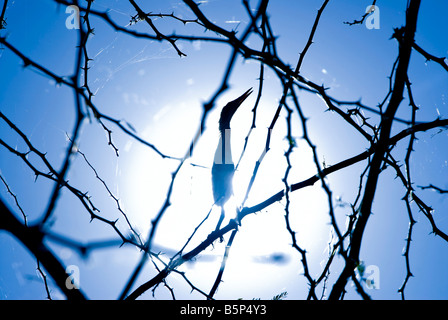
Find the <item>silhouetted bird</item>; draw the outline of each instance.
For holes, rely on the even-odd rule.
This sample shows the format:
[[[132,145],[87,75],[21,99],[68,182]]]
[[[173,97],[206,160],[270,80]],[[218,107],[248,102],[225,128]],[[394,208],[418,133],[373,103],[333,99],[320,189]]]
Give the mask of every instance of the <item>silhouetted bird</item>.
[[[231,145],[231,134],[230,123],[233,116],[238,108],[242,103],[252,92],[252,88],[251,88],[238,98],[228,103],[222,110],[219,122],[220,139],[215,154],[214,162],[212,168],[212,181],[213,193],[215,204],[221,207],[221,215],[216,230],[219,229],[225,215],[224,206],[233,193],[233,189],[232,182],[235,168],[232,160]]]

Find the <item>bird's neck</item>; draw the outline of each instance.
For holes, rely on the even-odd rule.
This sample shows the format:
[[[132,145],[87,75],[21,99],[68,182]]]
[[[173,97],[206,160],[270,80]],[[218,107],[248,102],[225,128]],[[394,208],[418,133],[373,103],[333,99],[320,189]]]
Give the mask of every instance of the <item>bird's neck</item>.
[[[233,164],[231,149],[231,130],[229,129],[223,129],[225,130],[220,130],[220,136],[217,148],[215,154],[214,163],[217,164]]]

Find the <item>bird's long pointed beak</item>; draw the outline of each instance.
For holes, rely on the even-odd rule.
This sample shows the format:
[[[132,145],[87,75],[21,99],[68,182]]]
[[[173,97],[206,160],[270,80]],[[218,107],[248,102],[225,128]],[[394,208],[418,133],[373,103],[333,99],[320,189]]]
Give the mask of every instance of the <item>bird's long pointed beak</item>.
[[[249,95],[253,92],[252,88],[249,89],[243,94],[239,97],[233,101],[237,106],[240,106]]]
[[[252,88],[246,91],[246,92],[236,99],[228,103],[223,109],[221,113],[221,115],[219,123],[219,127],[220,131],[227,130],[225,129],[230,129],[230,122],[232,118],[236,111],[243,102],[252,92]]]

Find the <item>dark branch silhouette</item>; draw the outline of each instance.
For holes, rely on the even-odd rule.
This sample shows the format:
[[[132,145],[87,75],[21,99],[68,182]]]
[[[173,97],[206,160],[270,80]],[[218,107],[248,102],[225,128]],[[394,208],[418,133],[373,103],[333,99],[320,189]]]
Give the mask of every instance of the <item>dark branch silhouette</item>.
[[[388,90],[376,107],[364,102],[336,97],[329,88],[311,79],[306,73],[306,67],[314,58],[313,48],[320,32],[330,32],[321,24],[331,1],[323,0],[311,25],[297,32],[310,31],[295,63],[290,66],[277,46],[277,34],[271,19],[268,0],[258,0],[256,7],[247,0],[240,2],[247,21],[242,29],[228,29],[227,25],[218,23],[198,1],[183,0],[183,12],[155,12],[146,10],[152,4],[131,0],[127,1],[129,24],[125,26],[108,10],[96,5],[93,0],[80,1],[54,0],[60,7],[75,5],[81,13],[72,63],[73,71],[70,75],[57,74],[55,66],[42,62],[8,37],[9,1],[4,1],[0,16],[0,48],[20,61],[26,74],[33,72],[71,91],[74,115],[60,162],[54,161],[36,142],[33,134],[21,125],[20,115],[11,114],[1,105],[0,121],[8,134],[17,138],[15,143],[0,134],[0,151],[13,157],[37,178],[51,182],[51,190],[44,209],[36,220],[30,221],[21,193],[8,178],[7,168],[0,172],[4,194],[0,200],[0,229],[10,234],[35,257],[47,298],[52,299],[52,286],[57,287],[68,299],[83,300],[89,298],[83,287],[72,289],[66,283],[70,276],[57,254],[51,250],[49,242],[73,250],[83,258],[103,249],[118,250],[125,245],[139,249],[139,257],[120,289],[118,299],[134,300],[164,284],[172,298],[176,298],[175,286],[169,283],[171,274],[180,275],[190,289],[208,299],[214,299],[226,275],[227,262],[232,258],[232,249],[247,217],[264,210],[270,211],[279,202],[283,207],[284,228],[307,283],[307,299],[343,299],[351,282],[362,300],[373,298],[365,289],[365,279],[356,276],[362,265],[360,255],[379,186],[379,179],[387,169],[395,174],[403,193],[403,208],[409,222],[403,251],[404,279],[398,291],[403,300],[412,274],[412,238],[415,232],[416,208],[422,213],[433,233],[448,243],[448,235],[436,221],[431,204],[426,199],[426,192],[432,191],[442,198],[448,191],[438,184],[418,181],[413,173],[412,160],[419,135],[427,131],[444,132],[448,127],[448,119],[441,117],[423,122],[419,116],[420,99],[412,83],[411,58],[415,55],[422,57],[444,72],[448,70],[447,59],[422,47],[415,41],[421,0],[409,0],[405,12],[405,26],[394,28],[392,38],[399,52],[388,61],[392,67],[385,84]],[[96,101],[91,72],[96,59],[90,47],[96,39],[95,27],[104,23],[107,28],[121,35],[152,45],[166,44],[184,64],[188,64],[187,55],[193,55],[181,44],[196,41],[231,50],[213,91],[205,93],[208,97],[202,104],[198,121],[188,125],[194,128],[194,133],[180,152],[181,156],[170,154],[168,146],[146,137],[127,120],[110,114],[107,107]],[[136,142],[173,167],[164,197],[148,222],[147,234],[141,234],[107,179],[103,178],[101,164],[91,161],[91,155],[82,149],[83,131],[88,122],[106,134],[105,142],[115,158],[121,155],[123,137]],[[233,97],[240,96],[222,108],[219,122],[214,124],[221,135],[212,167],[193,164],[211,170],[213,200],[208,211],[202,212],[202,220],[191,230],[186,230],[189,238],[171,253],[158,252],[155,237],[174,202],[176,186],[202,138],[210,125],[209,117],[220,105],[225,93],[232,87],[235,71],[241,69],[240,60],[256,64],[256,85],[250,83],[238,93],[230,92]],[[295,195],[313,185],[325,195],[331,240],[327,244],[328,254],[318,270],[311,264],[306,246],[301,243],[292,220],[297,214],[293,205]],[[339,124],[365,143],[360,150],[331,164],[326,163],[308,120],[304,95],[317,96]],[[113,231],[114,237],[103,240],[85,241],[73,238],[52,229],[52,222],[61,197],[72,197],[80,204],[84,215]],[[251,174],[235,216],[223,225],[224,206],[233,193],[232,181],[253,145],[253,131],[260,127],[259,116],[265,116],[270,124],[264,130],[262,149],[250,166]],[[207,289],[199,287],[180,267],[204,254],[207,249],[223,242],[224,236],[229,236],[216,277]],[[99,201],[86,190],[69,179],[75,157],[88,167],[88,172],[107,194],[123,223],[100,211]],[[255,186],[269,189],[260,172],[272,170],[265,164],[275,145],[286,142],[281,164],[284,168],[281,179],[282,185],[263,200],[247,205]],[[347,218],[345,226],[338,220],[336,209],[339,203],[327,179],[337,173],[343,175],[358,164],[362,166],[357,182],[351,187],[356,195],[343,208]],[[230,153],[230,121],[252,91],[254,99],[241,154]],[[294,181],[293,171],[298,166],[293,157],[299,141],[304,142],[314,166],[312,174],[300,181]],[[276,105],[264,107],[267,77],[273,77],[280,88]],[[217,228],[205,229],[215,206],[222,208]],[[274,135],[283,117],[286,122],[284,141],[275,140]],[[363,24],[372,9],[353,22],[344,22],[349,30]],[[171,23],[175,31],[166,33],[163,23]],[[400,111],[407,107],[411,117],[407,120]],[[4,196],[11,198],[16,208],[10,208]],[[144,272],[145,268],[152,268],[152,276]],[[335,266],[336,256],[343,265]],[[302,133],[299,139],[295,135],[296,130]],[[398,146],[406,151],[396,152]],[[185,215],[189,212],[175,212]]]

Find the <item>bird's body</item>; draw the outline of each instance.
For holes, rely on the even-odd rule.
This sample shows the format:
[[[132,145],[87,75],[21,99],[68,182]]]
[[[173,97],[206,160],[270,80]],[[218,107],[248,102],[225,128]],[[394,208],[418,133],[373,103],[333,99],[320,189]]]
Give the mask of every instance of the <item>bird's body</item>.
[[[212,173],[213,179],[217,182],[213,184],[213,195],[215,200],[215,204],[219,206],[223,207],[224,205],[233,194],[233,188],[232,184],[234,173],[235,168],[233,163],[227,164],[217,164],[215,163],[212,168]]]
[[[218,230],[224,218],[224,206],[225,204],[233,194],[233,187],[232,183],[235,169],[232,158],[231,147],[231,137],[230,122],[237,109],[242,103],[252,92],[252,88],[251,88],[238,98],[228,103],[222,110],[219,122],[220,138],[215,154],[214,162],[212,168],[212,181],[213,193],[215,204],[221,207],[221,215],[216,229]]]

